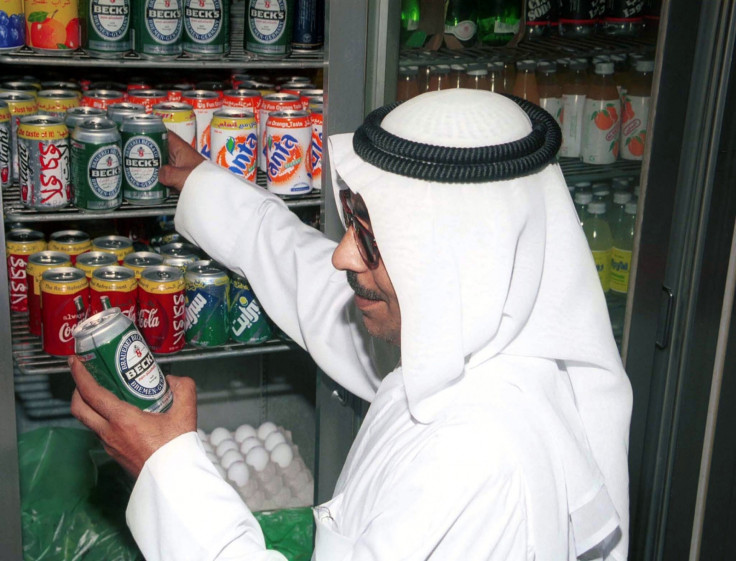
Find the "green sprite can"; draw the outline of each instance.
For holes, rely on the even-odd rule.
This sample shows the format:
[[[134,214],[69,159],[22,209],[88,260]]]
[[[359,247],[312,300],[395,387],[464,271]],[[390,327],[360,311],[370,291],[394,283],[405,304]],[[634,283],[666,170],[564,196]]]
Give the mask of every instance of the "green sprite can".
[[[229,298],[229,313],[230,337],[235,341],[243,343],[254,344],[262,343],[271,338],[272,332],[265,313],[261,308],[252,291],[246,278],[233,273],[231,279]]]
[[[197,347],[211,347],[225,344],[229,337],[228,304],[229,278],[226,270],[211,260],[200,260],[188,265],[185,275],[186,309],[186,341]]]
[[[246,51],[263,56],[283,57],[289,54],[291,50],[291,46],[293,10],[293,0],[246,0],[245,27],[245,42],[244,47]]]
[[[82,46],[91,57],[106,58],[119,58],[132,48],[131,31],[131,6],[132,0],[79,0],[79,12],[81,23]]]
[[[173,395],[165,378],[144,339],[131,320],[121,312],[119,308],[110,308],[98,313],[78,324],[73,331],[76,355],[85,365],[87,369],[100,384],[121,399],[144,411],[156,413],[167,411],[173,402]]]
[[[71,135],[71,173],[74,190],[74,205],[82,211],[91,212],[109,211],[119,207],[122,202],[122,158],[121,137],[116,125],[112,120],[104,117],[95,117],[84,121],[76,126]]]
[[[134,32],[134,49],[142,58],[159,59],[173,58],[182,54],[182,46],[181,42],[183,30],[182,5],[183,0],[136,0],[133,14]]]
[[[120,128],[122,140],[123,164],[123,198],[131,204],[137,205],[146,204],[162,204],[168,195],[168,189],[159,182],[159,168],[168,162],[168,134],[161,117],[153,114],[131,116],[125,118]]]
[[[230,0],[184,0],[184,26],[183,51],[197,58],[218,58],[229,53],[230,49]]]

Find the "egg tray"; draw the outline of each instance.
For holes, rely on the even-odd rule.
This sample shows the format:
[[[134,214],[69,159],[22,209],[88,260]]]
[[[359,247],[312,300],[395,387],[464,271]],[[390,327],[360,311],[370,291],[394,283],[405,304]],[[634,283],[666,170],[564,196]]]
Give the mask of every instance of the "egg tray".
[[[265,422],[257,428],[246,424],[240,426],[233,432],[223,427],[217,427],[210,434],[198,428],[198,434],[208,457],[222,477],[236,490],[251,511],[261,511],[312,506],[314,501],[314,478],[299,453],[298,447],[292,441],[291,432],[270,422]]]

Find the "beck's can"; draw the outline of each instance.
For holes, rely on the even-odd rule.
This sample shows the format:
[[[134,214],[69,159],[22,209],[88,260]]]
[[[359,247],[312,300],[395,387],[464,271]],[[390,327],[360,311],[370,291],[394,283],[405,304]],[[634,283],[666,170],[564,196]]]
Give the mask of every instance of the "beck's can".
[[[119,58],[132,48],[131,31],[131,6],[132,0],[80,0],[79,12],[84,24],[82,28],[82,46],[90,56],[100,58]]]
[[[41,211],[52,210],[67,206],[71,201],[71,189],[69,131],[61,118],[43,115],[31,115],[21,118],[18,130],[19,180],[21,194],[21,202],[24,206]]]
[[[43,233],[35,230],[21,228],[10,230],[6,236],[6,250],[10,303],[10,310],[16,312],[23,312],[28,310],[27,266],[30,255],[45,250],[47,246]]]
[[[196,147],[196,118],[192,106],[186,103],[180,102],[165,102],[153,105],[153,114],[157,115],[161,117],[166,128],[170,131],[176,134],[193,147]]]
[[[74,265],[78,256],[90,250],[91,246],[90,238],[88,234],[79,230],[64,230],[58,231],[51,234],[48,245],[49,250],[62,252],[70,256],[72,264]]]
[[[314,190],[321,190],[322,184],[323,145],[323,111],[320,106],[319,108],[313,108],[310,113],[312,132],[310,151],[310,165],[312,181],[312,186]]]
[[[75,266],[85,272],[86,277],[91,281],[94,271],[100,268],[118,264],[116,256],[111,253],[99,251],[89,251],[77,256]]]
[[[116,308],[110,308],[92,316],[80,324],[74,331],[74,351],[94,378],[103,386],[119,398],[147,412],[158,413],[166,411],[173,402],[173,396],[165,377],[156,362],[144,339],[131,320]]]
[[[305,111],[277,111],[270,114],[268,118],[266,130],[267,158],[267,187],[269,191],[281,195],[289,195],[306,194],[312,190],[310,171],[310,152],[312,136],[312,129],[309,114]]]
[[[140,0],[135,3],[134,12],[134,49],[142,58],[159,59],[173,58],[182,54],[182,46],[181,42],[183,31],[182,4],[184,0]]]
[[[161,103],[167,100],[167,94],[164,90],[150,89],[142,89],[140,90],[136,90],[128,93],[128,101],[131,103],[139,104],[145,107],[146,113],[151,113],[154,105]]]
[[[90,314],[98,313],[107,307],[117,307],[135,323],[137,315],[137,299],[138,293],[137,288],[138,284],[135,276],[135,272],[128,268],[114,264],[94,269],[90,281]]]
[[[283,57],[289,54],[291,50],[293,0],[247,0],[245,21],[244,46],[245,50],[262,56],[273,57]]]
[[[30,255],[26,271],[27,281],[28,304],[29,320],[29,332],[39,337],[42,333],[41,304],[41,281],[42,273],[50,268],[71,266],[71,261],[69,256],[62,252],[45,250]]]
[[[144,105],[136,103],[126,102],[110,104],[107,108],[107,114],[108,118],[115,122],[119,129],[125,119],[129,117],[146,114],[146,109]]]
[[[38,114],[55,116],[60,118],[65,119],[68,110],[74,107],[78,107],[80,103],[79,98],[75,92],[71,90],[55,89],[47,89],[38,92],[37,96]]]
[[[234,341],[251,344],[261,344],[271,338],[272,334],[271,328],[265,314],[262,310],[253,293],[246,278],[233,273],[231,280],[229,298],[229,314],[230,336]]]
[[[229,53],[230,49],[230,0],[184,0],[184,26],[183,51],[197,58],[218,58]]]
[[[8,104],[4,101],[0,100],[0,187],[4,189],[12,185],[11,168],[11,116]]]
[[[32,115],[37,112],[37,102],[35,96],[29,93],[23,92],[9,92],[0,92],[0,100],[4,101],[7,103],[11,116],[10,122],[11,124],[10,128],[12,172],[12,176],[13,180],[19,180],[19,164],[17,138],[17,133],[21,117]]]
[[[168,162],[168,141],[167,130],[160,116],[149,114],[125,118],[121,128],[123,152],[123,198],[131,204],[162,204],[168,195],[168,190],[159,180],[159,168]]]
[[[1,5],[6,17],[0,22],[0,30],[4,30],[4,33],[0,33],[0,51],[6,52],[16,50],[22,47],[25,43],[26,27],[23,0],[5,0]]]
[[[224,108],[215,112],[211,124],[212,161],[243,179],[255,183],[257,174],[257,157],[258,153],[257,126],[254,115],[250,110],[233,108]]]
[[[174,353],[181,350],[185,344],[185,333],[186,315],[184,274],[180,269],[163,265],[149,268],[142,272],[139,282],[139,289],[138,298],[139,304],[137,325],[153,353],[166,354]]]
[[[104,89],[92,89],[84,92],[81,102],[81,106],[94,107],[106,110],[111,104],[121,103],[125,101],[125,94],[122,90]]]
[[[200,260],[189,265],[185,274],[186,294],[186,341],[197,347],[211,347],[225,344],[229,336],[228,303],[229,278],[225,270],[211,260]]]
[[[74,107],[67,110],[65,118],[65,124],[70,131],[73,131],[77,125],[92,117],[104,117],[106,114],[105,110],[100,108],[81,106]]]
[[[42,274],[41,286],[42,338],[44,351],[54,356],[67,356],[74,353],[74,343],[72,332],[75,326],[85,318],[88,298],[88,281],[83,271],[73,267],[59,267],[46,270]]]
[[[123,260],[123,265],[128,268],[134,271],[136,279],[140,279],[142,271],[150,267],[163,265],[163,257],[157,253],[145,251],[140,251],[131,253],[125,256]]]
[[[259,167],[263,172],[267,171],[266,166],[266,123],[270,112],[289,110],[296,111],[302,110],[302,106],[300,97],[292,94],[278,93],[264,95],[258,113],[258,134],[259,150],[258,163]]]
[[[211,159],[211,146],[210,125],[214,114],[218,109],[222,107],[222,100],[216,92],[204,90],[190,90],[182,93],[182,102],[186,103],[192,106],[196,120],[196,149],[206,158]]]
[[[108,235],[95,238],[92,241],[92,251],[101,251],[114,254],[119,264],[122,265],[125,256],[134,252],[132,239],[127,237],[115,235]]]
[[[72,133],[71,148],[71,162],[72,180],[74,187],[74,205],[79,209],[86,212],[97,212],[114,210],[122,204],[122,160],[121,137],[116,124],[108,118],[98,117],[87,120],[76,127]]]

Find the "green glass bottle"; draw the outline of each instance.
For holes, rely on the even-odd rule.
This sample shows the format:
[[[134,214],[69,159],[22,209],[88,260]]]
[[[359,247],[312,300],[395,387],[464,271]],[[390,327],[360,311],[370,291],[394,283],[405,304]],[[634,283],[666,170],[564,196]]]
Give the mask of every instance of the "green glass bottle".
[[[476,0],[449,0],[446,9],[444,32],[446,36],[453,36],[464,47],[471,47],[476,44],[478,37],[478,27],[477,23],[478,15],[478,8]]]
[[[419,29],[420,13],[420,5],[419,0],[402,0],[401,7],[401,21],[400,42],[403,47],[417,48],[423,46],[426,37],[426,33]]]
[[[521,16],[521,0],[484,0],[478,3],[478,15],[479,37],[481,42],[486,45],[505,45],[515,36],[519,29]]]

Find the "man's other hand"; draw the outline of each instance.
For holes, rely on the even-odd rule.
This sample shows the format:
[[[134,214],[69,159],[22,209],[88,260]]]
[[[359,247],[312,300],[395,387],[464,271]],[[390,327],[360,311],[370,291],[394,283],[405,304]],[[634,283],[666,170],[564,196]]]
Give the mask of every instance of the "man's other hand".
[[[167,376],[168,383],[174,395],[173,404],[166,413],[147,413],[119,399],[109,391],[98,384],[79,359],[73,356],[69,361],[71,372],[77,387],[72,398],[71,411],[74,416],[99,436],[107,453],[134,476],[138,476],[148,458],[158,449],[178,436],[197,429],[196,389],[193,379],[183,377]]]
[[[161,167],[159,171],[159,179],[161,183],[170,187],[178,191],[182,190],[185,182],[192,170],[206,159],[194,148],[173,132],[169,131],[168,134],[169,158],[169,163]]]

